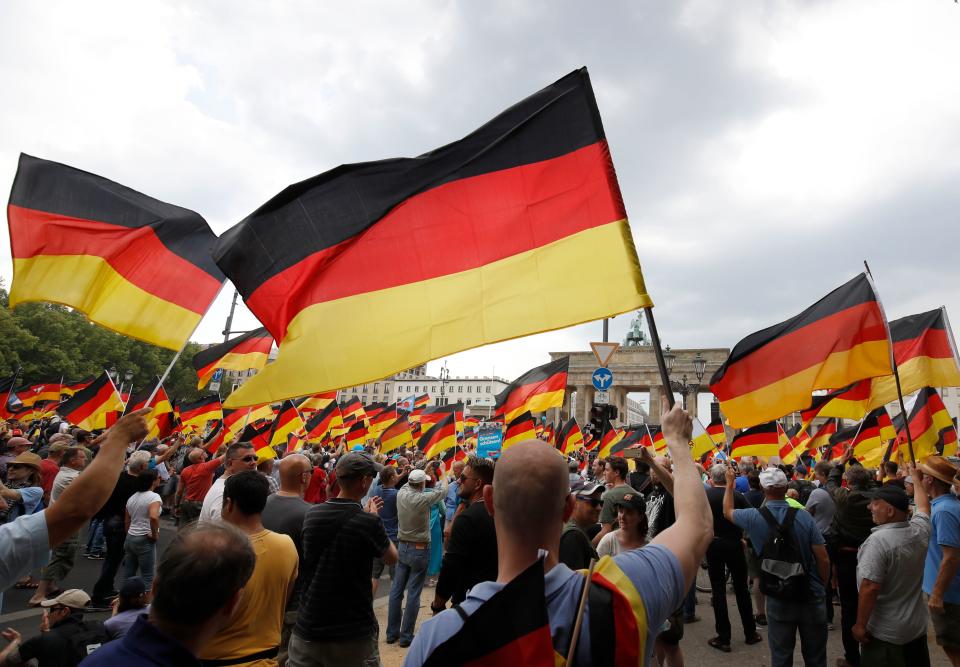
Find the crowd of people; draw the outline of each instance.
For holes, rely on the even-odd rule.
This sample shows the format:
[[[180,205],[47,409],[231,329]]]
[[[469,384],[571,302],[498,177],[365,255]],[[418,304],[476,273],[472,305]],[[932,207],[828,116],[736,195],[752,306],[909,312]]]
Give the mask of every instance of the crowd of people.
[[[314,446],[274,458],[239,440],[210,455],[195,436],[177,436],[164,443],[146,441],[145,410],[126,415],[104,434],[91,434],[59,421],[0,426],[0,591],[14,586],[34,590],[28,605],[43,608],[41,633],[26,639],[8,628],[0,664],[77,665],[379,665],[381,641],[405,648],[404,665],[420,665],[511,580],[542,558],[550,635],[558,661],[572,652],[578,665],[624,663],[684,665],[684,626],[699,621],[695,585],[699,574],[709,578],[715,633],[707,645],[721,653],[738,652],[726,597],[732,588],[745,644],[767,643],[772,665],[791,665],[797,641],[806,665],[826,665],[828,632],[838,628],[844,648],[837,665],[929,665],[928,627],[951,664],[960,665],[960,484],[955,463],[935,456],[904,468],[888,460],[877,470],[863,468],[849,453],[836,463],[789,466],[753,460],[715,461],[706,468],[689,457],[690,417],[677,406],[662,415],[667,457],[640,448],[638,458],[568,459],[537,439],[511,447],[494,461],[471,454],[448,465],[407,447],[384,456],[370,446],[352,451]],[[615,634],[610,599],[592,593],[581,611],[580,600],[591,567],[625,599],[638,632]],[[100,576],[89,591],[61,587],[81,555],[100,562]],[[385,627],[381,628],[373,604],[377,589],[390,583]],[[164,515],[176,522],[175,535],[161,554],[157,548]],[[430,618],[420,619],[423,589],[431,587]],[[106,622],[90,619],[90,612],[110,612]]]

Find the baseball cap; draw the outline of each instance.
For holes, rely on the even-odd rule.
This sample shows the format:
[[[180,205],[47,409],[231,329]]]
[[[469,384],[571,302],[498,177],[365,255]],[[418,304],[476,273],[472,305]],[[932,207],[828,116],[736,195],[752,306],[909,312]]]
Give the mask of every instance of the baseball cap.
[[[587,496],[591,495],[600,490],[605,490],[604,486],[598,483],[590,483],[584,480],[574,482],[571,486],[571,492],[572,492],[578,495]]]
[[[635,510],[639,512],[645,512],[645,501],[642,495],[638,493],[627,493],[619,500],[615,501],[614,506],[617,507],[622,507]]]
[[[361,452],[364,451],[364,446],[361,444],[357,444],[355,445],[354,445],[351,451]]]
[[[787,481],[786,476],[782,470],[772,467],[761,471],[759,474],[760,483],[763,488],[774,487],[787,487]]]
[[[382,466],[374,461],[370,453],[351,451],[342,456],[337,462],[335,468],[337,477],[347,479],[369,475],[371,477],[382,470]]]
[[[411,471],[408,477],[408,480],[410,483],[417,484],[427,481],[427,475],[425,471],[419,468]]]
[[[886,502],[895,508],[904,512],[908,511],[910,499],[905,490],[898,485],[884,485],[864,494],[872,500],[881,500]]]
[[[23,446],[30,446],[31,442],[27,439],[23,437],[20,437],[18,434],[13,437],[9,438],[7,442],[7,447],[9,448]]]
[[[119,596],[126,598],[133,598],[142,595],[146,592],[146,588],[145,583],[141,577],[134,576],[129,578],[124,582],[119,591]]]
[[[60,605],[75,609],[84,610],[90,601],[90,596],[82,590],[78,589],[69,589],[64,591],[55,598],[45,600],[40,603],[42,607],[52,607],[56,605]]]

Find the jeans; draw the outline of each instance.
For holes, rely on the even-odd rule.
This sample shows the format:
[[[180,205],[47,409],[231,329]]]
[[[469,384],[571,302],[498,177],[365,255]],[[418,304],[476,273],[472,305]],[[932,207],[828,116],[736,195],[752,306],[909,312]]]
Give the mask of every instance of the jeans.
[[[104,519],[94,519],[91,520],[86,547],[86,553],[91,554],[103,553],[105,546],[105,541],[103,529]]]
[[[123,560],[124,554],[125,530],[123,517],[114,516],[106,519],[103,526],[103,531],[106,548],[106,552],[102,567],[100,576],[94,586],[92,593],[92,600],[99,605],[105,603],[107,598],[114,594],[114,580]]]
[[[827,642],[826,613],[823,598],[802,602],[789,601],[767,596],[766,611],[768,622],[767,634],[772,667],[792,667],[797,632],[799,631],[803,659],[805,667],[825,667]]]
[[[695,617],[696,607],[696,587],[695,582],[691,586],[683,602],[683,615],[685,619],[691,619]]]
[[[150,590],[154,574],[154,567],[156,551],[156,544],[145,536],[127,536],[124,547],[125,555],[123,563],[124,569],[121,580],[121,588],[124,581],[136,575],[138,570],[147,590]]]
[[[718,637],[722,643],[729,644],[731,637],[731,627],[727,606],[725,580],[726,570],[729,569],[736,597],[736,602],[745,637],[750,638],[756,634],[756,625],[753,615],[752,603],[747,583],[747,573],[745,556],[741,541],[736,539],[714,539],[708,548],[706,555],[712,592],[712,604],[715,616],[715,629]]]
[[[837,580],[841,611],[841,623],[842,641],[846,660],[855,667],[860,666],[860,645],[853,636],[852,629],[856,622],[859,597],[857,585],[857,551],[840,548],[836,553]]]
[[[407,542],[400,542],[398,563],[389,598],[388,622],[386,632],[386,640],[393,641],[398,639],[405,644],[412,641],[420,604],[420,597],[426,575],[430,554],[429,546],[419,549]],[[406,607],[402,609],[405,588],[407,593]]]

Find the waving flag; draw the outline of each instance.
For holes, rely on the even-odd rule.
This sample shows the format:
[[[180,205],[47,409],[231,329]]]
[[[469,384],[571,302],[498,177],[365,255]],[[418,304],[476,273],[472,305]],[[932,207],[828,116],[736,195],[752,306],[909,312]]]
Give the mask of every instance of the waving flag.
[[[53,402],[59,402],[61,393],[61,384],[60,380],[50,381],[34,382],[26,387],[17,391],[17,395],[24,407],[33,407],[36,403]]]
[[[220,344],[211,346],[202,350],[194,356],[192,363],[198,375],[198,390],[208,385],[218,367],[227,370],[244,371],[252,369],[260,371],[266,364],[274,338],[262,327]]]
[[[730,451],[731,458],[739,458],[745,456],[753,456],[766,457],[778,456],[780,450],[779,427],[776,422],[770,422],[746,429],[737,434],[731,442]]]
[[[525,441],[535,439],[535,423],[533,418],[529,412],[524,412],[508,423],[505,432],[501,451],[505,451],[514,445]]]
[[[324,392],[302,398],[297,404],[297,408],[301,414],[313,413],[322,410],[332,403],[336,401],[336,390],[329,392]]]
[[[419,415],[419,421],[424,432],[431,426],[443,420],[447,415],[451,414],[455,415],[455,424],[457,432],[463,432],[465,426],[464,421],[464,405],[461,401],[457,403],[438,406],[430,406],[423,408]]]
[[[288,400],[283,402],[279,411],[275,418],[269,440],[269,444],[271,447],[288,444],[288,435],[297,433],[302,434],[304,430],[304,423],[293,401]]]
[[[624,438],[624,433],[617,429],[608,421],[600,442],[598,456],[601,458],[606,458],[614,454],[613,447]]]
[[[495,414],[504,415],[506,420],[510,421],[524,412],[544,412],[551,408],[561,408],[564,400],[570,358],[566,356],[527,371],[504,389],[496,398]]]
[[[454,448],[457,444],[454,413],[449,413],[441,420],[424,432],[417,443],[417,448],[425,453],[426,458],[431,458],[449,449]]]
[[[717,445],[707,430],[705,430],[697,417],[693,417],[693,430],[691,440],[692,445],[691,454],[694,460],[697,461],[705,454],[715,449]]]
[[[308,441],[317,441],[322,440],[326,437],[331,435],[334,430],[343,427],[343,421],[339,407],[336,402],[332,402],[322,410],[314,414],[308,421],[306,425],[306,437]]]
[[[589,321],[651,305],[645,288],[616,177],[587,72],[582,68],[518,103],[466,137],[422,156],[345,165],[287,188],[219,238],[213,254],[254,313],[281,344],[277,361],[237,390],[228,401],[230,407],[362,384],[460,350]],[[604,259],[570,281],[570,269],[602,247]],[[414,319],[409,317],[410,303],[426,304]],[[382,322],[405,323],[383,336]],[[325,354],[316,354],[321,340]]]
[[[563,426],[559,431],[557,435],[557,449],[562,453],[569,456],[584,446],[584,440],[582,432],[575,419],[571,418]]]
[[[919,461],[931,455],[955,456],[957,452],[957,431],[953,421],[936,390],[928,386],[919,391],[910,411],[907,426],[913,442],[914,457]]]
[[[71,167],[22,154],[7,207],[14,275],[9,297],[10,308],[29,300],[62,303],[85,313],[92,321],[125,335],[174,350],[182,348],[219,291],[224,278],[209,255],[215,236],[203,218],[194,212],[152,198],[104,178]]]
[[[179,419],[182,426],[187,427],[193,426],[200,430],[205,428],[207,422],[215,420],[223,420],[221,401],[218,395],[211,395],[188,404],[179,405]]]
[[[86,430],[91,430],[108,427],[107,414],[123,409],[123,404],[114,384],[108,374],[105,372],[85,388],[75,393],[74,397],[58,405],[56,412],[65,420],[74,425]]]
[[[382,432],[379,438],[380,452],[385,454],[408,445],[413,442],[413,436],[410,423],[405,416],[395,421]]]

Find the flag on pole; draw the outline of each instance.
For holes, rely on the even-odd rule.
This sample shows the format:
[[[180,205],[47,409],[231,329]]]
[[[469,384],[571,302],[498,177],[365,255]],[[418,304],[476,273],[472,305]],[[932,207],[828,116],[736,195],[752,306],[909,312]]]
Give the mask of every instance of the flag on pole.
[[[355,395],[354,397],[345,402],[340,404],[340,411],[345,424],[354,420],[359,420],[361,421],[365,419],[365,412],[359,399]]]
[[[582,432],[574,417],[572,418],[562,426],[557,435],[557,449],[565,455],[569,456],[584,446],[584,440]]]
[[[198,375],[198,390],[206,386],[212,378],[217,367],[225,370],[246,371],[252,369],[259,371],[266,365],[269,353],[273,343],[273,337],[262,327],[220,344],[211,346],[202,350],[193,357],[192,364]]]
[[[59,402],[61,393],[61,383],[58,379],[51,381],[45,381],[35,382],[22,389],[17,390],[17,396],[24,407],[33,407],[36,403],[51,402]]]
[[[808,407],[813,391],[846,386],[860,379],[892,374],[892,355],[887,324],[873,285],[867,274],[860,274],[793,318],[750,335],[735,346],[729,357],[711,379],[710,389],[718,398],[730,425],[737,428],[755,426]]]
[[[736,435],[731,442],[730,449],[730,458],[737,458],[745,456],[757,456],[766,458],[779,455],[780,446],[779,433],[779,427],[776,422],[773,421],[745,429]]]
[[[381,433],[379,439],[380,453],[386,454],[399,448],[408,445],[413,442],[413,436],[410,423],[406,417],[402,417],[391,424]]]
[[[427,459],[433,457],[448,449],[456,447],[457,443],[455,425],[455,418],[454,413],[449,413],[440,421],[435,424],[423,433],[417,443],[417,448],[424,452]]]
[[[454,414],[456,421],[456,428],[458,432],[463,432],[464,428],[464,404],[461,402],[458,403],[438,406],[430,406],[423,408],[419,415],[419,421],[421,425],[421,429],[425,431],[431,426],[442,421],[449,414]]]
[[[312,442],[319,441],[332,434],[335,429],[340,429],[343,425],[343,420],[339,407],[334,400],[322,410],[315,413],[308,421],[306,425],[306,436],[307,440]]]
[[[535,423],[532,415],[528,412],[524,412],[508,423],[505,432],[501,450],[504,451],[516,444],[524,441],[536,439],[535,432]]]
[[[524,412],[544,412],[551,408],[562,408],[564,399],[569,365],[569,356],[565,356],[530,370],[516,379],[495,397],[495,414],[504,415],[506,420],[510,421]]]
[[[65,396],[70,397],[74,396],[76,392],[85,388],[91,384],[96,378],[90,377],[79,381],[66,383],[61,386],[61,397]]]
[[[464,450],[460,447],[453,447],[444,450],[439,455],[439,459],[443,465],[445,472],[449,474],[451,472],[453,464],[457,461],[465,460],[467,456]]]
[[[218,395],[211,395],[202,398],[194,402],[178,406],[179,412],[179,419],[182,426],[187,427],[193,426],[200,430],[204,429],[208,421],[223,419],[222,408],[220,399]]]
[[[691,440],[692,447],[691,454],[694,460],[697,461],[705,454],[716,448],[717,444],[706,429],[702,425],[697,417],[693,417],[693,430]]]
[[[368,435],[368,431],[363,421],[361,420],[356,420],[350,427],[346,435],[346,445],[348,450],[352,450],[356,445],[365,445]]]
[[[608,421],[607,422],[600,442],[598,456],[602,458],[606,458],[614,454],[613,447],[624,438],[624,433],[617,429]]]
[[[838,423],[836,419],[831,418],[826,421],[817,431],[813,436],[808,444],[808,451],[818,450],[830,443],[830,439],[838,432]]]
[[[463,139],[418,157],[345,165],[287,188],[218,239],[213,255],[244,297],[245,303],[281,344],[278,359],[230,396],[228,408],[361,384],[451,353],[538,332],[557,329],[653,305],[647,293],[587,70],[581,68],[516,104]],[[569,269],[601,247],[605,258],[572,282]],[[382,336],[383,322],[406,321],[402,333]],[[411,320],[409,303],[429,304]],[[315,354],[322,340],[324,355]]]
[[[938,393],[933,388],[925,387],[919,391],[910,411],[907,423],[913,444],[914,456],[918,462],[932,455],[955,456],[957,452],[957,432],[954,423]]]
[[[71,399],[58,405],[56,410],[62,419],[84,430],[91,430],[107,427],[106,418],[107,413],[123,409],[123,404],[114,384],[108,374],[105,372],[85,388],[77,392]]]
[[[398,419],[398,414],[396,405],[393,405],[380,411],[370,419],[370,433],[379,433],[387,428]]]
[[[159,386],[151,404],[152,411],[147,415],[148,431],[145,439],[165,438],[172,434],[175,427],[175,422],[173,406],[163,386]],[[159,379],[156,377],[156,382],[152,382],[126,403],[125,414],[144,408]]]
[[[336,390],[329,392],[323,392],[302,398],[297,404],[297,408],[301,414],[306,414],[316,412],[322,410],[332,403],[336,401]]]
[[[716,418],[712,419],[706,428],[706,432],[709,434],[710,438],[717,447],[721,447],[726,444],[727,439],[724,425],[719,415]]]
[[[622,431],[622,437],[612,445],[610,456],[616,456],[623,457],[625,450],[639,447],[643,436],[645,435],[645,430],[641,427]]]
[[[288,434],[303,433],[305,425],[302,418],[292,400],[287,400],[282,403],[279,411],[274,420],[269,441],[271,447],[288,444]]]
[[[203,440],[203,444],[204,448],[211,456],[215,456],[219,448],[225,444],[227,436],[229,435],[222,419],[215,423],[213,427]]]
[[[216,237],[199,214],[152,198],[104,178],[65,165],[21,154],[9,201],[8,216],[14,275],[9,297],[10,308],[24,302],[43,301],[62,303],[82,312],[93,321],[115,331],[169,349],[180,351],[219,291],[225,278],[209,254]]]

